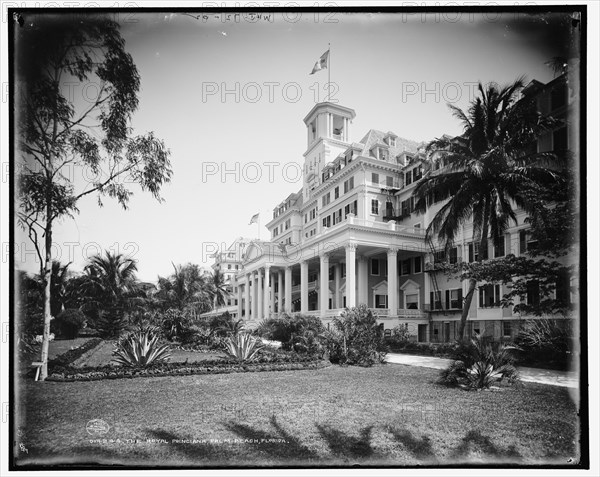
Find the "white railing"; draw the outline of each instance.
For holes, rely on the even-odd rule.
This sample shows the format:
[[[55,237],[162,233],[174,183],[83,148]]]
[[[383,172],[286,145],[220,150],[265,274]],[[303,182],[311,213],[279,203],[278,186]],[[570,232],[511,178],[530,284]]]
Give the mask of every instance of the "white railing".
[[[319,284],[318,280],[314,280],[316,281],[309,282],[308,285],[308,291],[310,292],[318,289]],[[301,285],[296,285],[292,287],[292,294],[301,292]]]
[[[352,216],[348,216],[347,220],[348,224],[355,225],[377,229],[382,230],[390,230],[399,232],[403,232],[413,234],[421,236],[425,236],[425,229],[399,225],[393,220],[386,222],[382,222],[364,219],[357,218]]]

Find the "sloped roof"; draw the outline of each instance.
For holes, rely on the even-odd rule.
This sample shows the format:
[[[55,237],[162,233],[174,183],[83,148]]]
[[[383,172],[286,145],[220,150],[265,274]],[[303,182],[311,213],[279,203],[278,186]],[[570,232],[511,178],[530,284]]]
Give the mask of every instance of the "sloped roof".
[[[360,155],[368,156],[370,149],[378,143],[385,144],[384,139],[385,137],[390,135],[390,132],[386,133],[372,128],[359,142],[363,145],[363,149]],[[396,136],[396,146],[388,146],[389,151],[391,156],[395,157],[403,152],[416,153],[419,143],[415,141]]]

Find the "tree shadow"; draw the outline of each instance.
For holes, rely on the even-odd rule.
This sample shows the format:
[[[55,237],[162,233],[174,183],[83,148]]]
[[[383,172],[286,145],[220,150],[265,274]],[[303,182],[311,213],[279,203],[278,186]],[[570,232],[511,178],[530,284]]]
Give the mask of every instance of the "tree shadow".
[[[488,436],[483,436],[479,430],[470,430],[460,442],[451,455],[455,458],[467,457],[471,451],[479,451],[487,456],[491,456],[505,459],[510,458],[522,458],[521,454],[516,449],[514,445],[511,445],[504,449],[495,445]]]
[[[372,457],[375,453],[370,443],[373,425],[363,428],[360,432],[360,437],[352,436],[328,426],[322,426],[317,424],[316,426],[320,435],[327,443],[333,454],[339,457],[352,458],[365,458]]]
[[[437,459],[433,451],[430,439],[428,436],[424,436],[420,439],[416,438],[409,430],[399,430],[389,426],[387,430],[394,438],[398,442],[409,452],[418,459],[431,461]]]
[[[303,445],[300,440],[285,430],[277,421],[275,416],[271,416],[270,422],[276,432],[276,436],[271,432],[265,431],[232,421],[224,425],[229,430],[244,439],[251,439],[258,443],[257,450],[265,453],[272,457],[285,459],[304,460],[318,459],[318,454],[314,451]],[[284,442],[268,442],[274,439],[280,439]]]

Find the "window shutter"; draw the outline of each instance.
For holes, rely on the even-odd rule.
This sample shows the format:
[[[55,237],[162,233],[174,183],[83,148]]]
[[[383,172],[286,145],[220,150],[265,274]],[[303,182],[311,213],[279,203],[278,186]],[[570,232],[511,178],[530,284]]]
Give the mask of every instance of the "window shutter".
[[[521,255],[525,253],[526,251],[526,244],[527,246],[526,237],[526,232],[524,231],[520,231],[519,236],[519,251]]]
[[[473,256],[473,245],[471,242],[468,246],[469,252],[469,262],[473,262],[474,257]]]
[[[459,307],[461,310],[463,307],[463,300],[462,289],[461,287],[458,291],[458,295]]]
[[[430,306],[433,311],[435,309],[434,292],[430,292]]]
[[[450,297],[450,291],[448,290],[445,291],[446,303],[446,309],[450,309],[451,308]]]

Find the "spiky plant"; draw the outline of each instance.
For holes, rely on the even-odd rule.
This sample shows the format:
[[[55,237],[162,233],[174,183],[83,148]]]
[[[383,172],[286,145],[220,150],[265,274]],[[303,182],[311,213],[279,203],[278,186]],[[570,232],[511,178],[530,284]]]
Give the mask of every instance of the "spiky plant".
[[[264,346],[255,338],[248,333],[240,333],[225,340],[223,345],[227,354],[241,363],[252,361],[256,358],[257,354]]]
[[[506,379],[508,383],[512,384],[518,380],[518,372],[514,365],[513,351],[518,350],[516,346],[492,343],[477,333],[469,342],[458,347],[455,352],[454,361],[440,373],[440,379],[442,383],[453,386],[457,386],[469,389],[479,389],[488,388],[494,384]]]
[[[159,362],[167,361],[171,356],[168,345],[161,345],[159,342],[159,331],[154,328],[146,328],[130,333],[127,337],[119,341],[116,348],[113,353],[114,361],[125,366],[132,367],[146,367]]]

